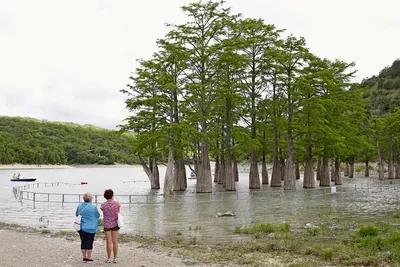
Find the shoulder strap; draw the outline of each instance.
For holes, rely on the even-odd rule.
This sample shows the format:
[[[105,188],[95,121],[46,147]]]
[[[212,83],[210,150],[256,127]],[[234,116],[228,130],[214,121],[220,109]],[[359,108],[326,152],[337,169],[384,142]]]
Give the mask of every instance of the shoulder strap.
[[[79,213],[80,216],[81,214],[90,204],[86,205]]]

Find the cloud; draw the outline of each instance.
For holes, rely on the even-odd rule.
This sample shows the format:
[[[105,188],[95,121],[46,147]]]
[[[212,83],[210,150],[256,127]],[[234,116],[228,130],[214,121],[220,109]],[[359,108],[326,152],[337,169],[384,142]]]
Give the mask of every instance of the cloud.
[[[119,92],[129,82],[128,78],[136,66],[136,58],[149,58],[156,49],[155,40],[163,37],[167,30],[165,23],[183,23],[186,19],[179,7],[192,2],[188,0],[163,1],[159,0],[133,1],[129,0],[113,1],[84,0],[57,1],[49,0],[26,1],[2,0],[0,4],[0,93],[0,114],[12,116],[29,116],[43,119],[91,124],[114,129],[128,114],[124,107],[125,96]],[[351,1],[287,0],[227,0],[226,6],[232,7],[232,13],[243,13],[244,17],[262,18],[267,22],[298,36],[304,36],[311,51],[319,56],[333,59],[337,58],[357,62],[357,80],[375,74],[398,57],[398,45],[400,41],[397,31],[400,22],[396,13],[400,8],[399,3],[393,0],[369,1],[355,0]]]

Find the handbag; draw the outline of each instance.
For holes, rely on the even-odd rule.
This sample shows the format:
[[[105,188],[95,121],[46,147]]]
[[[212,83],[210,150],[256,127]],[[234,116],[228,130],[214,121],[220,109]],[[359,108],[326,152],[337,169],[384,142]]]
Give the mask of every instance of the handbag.
[[[76,231],[80,231],[81,229],[81,220],[82,218],[81,213],[90,205],[88,205],[80,211],[78,215],[79,216],[76,216],[74,221],[73,223],[73,227]]]
[[[120,213],[118,213],[118,222],[117,223],[119,228],[120,226],[120,228],[124,226],[124,222],[123,219],[124,219],[122,214]]]

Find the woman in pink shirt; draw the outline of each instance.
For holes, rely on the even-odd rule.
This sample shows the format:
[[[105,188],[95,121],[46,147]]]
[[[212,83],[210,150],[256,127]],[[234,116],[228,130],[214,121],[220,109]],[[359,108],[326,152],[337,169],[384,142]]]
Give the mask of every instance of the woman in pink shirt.
[[[118,230],[120,229],[118,226],[118,214],[120,211],[120,206],[119,202],[113,200],[113,190],[108,189],[104,191],[104,196],[107,201],[101,204],[100,208],[103,212],[104,224],[104,229],[106,237],[107,263],[111,263],[111,251],[113,251],[114,257],[113,263],[118,263],[117,257],[118,251]]]

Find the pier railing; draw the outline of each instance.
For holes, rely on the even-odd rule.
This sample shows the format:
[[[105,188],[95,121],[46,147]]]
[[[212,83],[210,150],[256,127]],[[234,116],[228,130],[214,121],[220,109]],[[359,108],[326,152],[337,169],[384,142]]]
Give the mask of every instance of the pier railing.
[[[178,192],[168,196],[164,196],[161,194],[130,194],[114,195],[114,199],[118,200],[122,204],[130,205],[133,204],[155,204],[167,202],[180,202],[184,200],[188,201],[207,202],[222,201],[226,199],[237,200],[250,200],[259,197],[273,197],[280,198],[292,196],[298,199],[311,200],[317,198],[326,198],[332,195],[337,195],[350,193],[356,191],[363,191],[368,193],[376,191],[389,190],[400,190],[400,182],[384,182],[372,184],[370,183],[365,183],[350,185],[343,185],[291,191],[287,191],[278,189],[277,190],[240,192],[223,192],[203,193],[199,194],[193,193],[187,193],[183,194]],[[53,183],[32,183],[14,187],[13,189],[14,197],[21,201],[26,200],[36,203],[44,202],[65,204],[70,203],[79,203],[83,201],[83,195],[76,193],[59,193],[37,192],[32,190],[36,188],[49,187],[56,187],[64,185],[80,185],[70,183],[57,182]],[[103,195],[94,194],[93,203],[99,204],[105,201]]]

